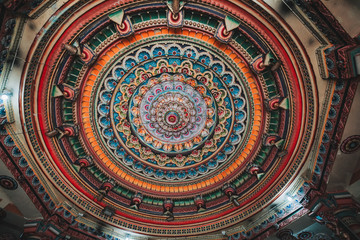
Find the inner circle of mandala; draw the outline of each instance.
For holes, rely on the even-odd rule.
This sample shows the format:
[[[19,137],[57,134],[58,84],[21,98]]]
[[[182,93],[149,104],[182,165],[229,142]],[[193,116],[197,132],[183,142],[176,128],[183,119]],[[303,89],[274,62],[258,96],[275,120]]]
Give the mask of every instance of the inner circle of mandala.
[[[179,123],[179,119],[180,119],[179,113],[178,113],[174,111],[169,111],[165,113],[164,118],[165,121],[167,125],[170,125],[173,129],[174,130],[182,129],[185,124],[179,124],[178,126],[174,127],[175,125]]]
[[[129,115],[130,123],[135,134],[143,144],[154,150],[166,153],[183,153],[188,152],[201,145],[204,141],[208,139],[214,129],[216,121],[216,108],[213,98],[204,87],[200,85],[199,89],[203,91],[203,96],[190,85],[174,79],[184,79],[184,75],[178,75],[162,74],[159,78],[161,82],[149,88],[148,84],[151,80],[143,82],[134,93],[129,105]]]
[[[166,142],[174,143],[183,142],[190,139],[200,131],[205,126],[206,114],[206,106],[202,98],[191,86],[187,86],[177,81],[172,81],[170,82],[164,82],[161,84],[155,86],[146,93],[140,105],[140,113],[142,122],[149,132],[151,132],[154,137]],[[188,91],[196,98],[198,102],[185,92]],[[147,105],[150,109],[147,113],[146,109]],[[151,101],[146,101],[153,97],[155,98]],[[153,95],[158,91],[157,97]],[[177,87],[181,89],[176,89]],[[187,89],[182,89],[184,87]]]
[[[166,93],[161,96],[151,104],[150,117],[150,121],[151,123],[145,127],[152,126],[151,128],[159,128],[158,131],[165,135],[165,141],[169,141],[171,142],[175,140],[175,143],[182,135],[188,135],[189,131],[196,127],[193,125],[195,124],[196,114],[195,106],[187,96],[180,92],[175,92],[171,91]],[[147,121],[146,117],[142,115],[143,122]]]
[[[244,83],[242,73],[234,70],[232,66],[212,54],[215,49],[208,50],[187,44],[167,44],[160,41],[134,51],[127,50],[128,55],[124,54],[111,64],[107,71],[106,77],[101,80],[102,87],[98,95],[99,102],[98,109],[98,119],[101,129],[101,135],[104,139],[109,150],[121,162],[132,169],[143,174],[147,177],[154,177],[158,180],[163,179],[180,180],[197,178],[211,172],[224,162],[231,161],[231,155],[236,154],[240,147],[244,147],[243,137],[248,128],[248,106],[252,106],[247,99],[252,96],[244,91]],[[133,122],[129,118],[128,111],[130,111],[129,102],[131,98],[140,97],[135,92],[143,82],[155,77],[157,78],[164,72],[172,75],[182,73],[183,77],[189,79],[199,85],[203,84],[210,97],[214,99],[214,106],[220,104],[216,115],[214,109],[207,109],[210,115],[215,114],[217,124],[213,125],[214,129],[207,134],[208,139],[197,149],[193,148],[185,154],[176,154],[176,156],[167,156],[163,154],[156,154],[154,149],[144,145],[139,139],[137,133],[132,127]],[[178,124],[182,117],[180,111],[163,111],[164,114],[169,116],[170,122],[162,118],[163,128],[170,127],[174,124]],[[163,57],[173,54],[172,59]],[[109,118],[109,111],[113,112],[113,116]],[[193,56],[189,57],[188,52],[193,52]],[[172,148],[172,153],[176,153],[175,148]],[[187,150],[183,147],[183,153]],[[190,167],[196,163],[195,167]]]

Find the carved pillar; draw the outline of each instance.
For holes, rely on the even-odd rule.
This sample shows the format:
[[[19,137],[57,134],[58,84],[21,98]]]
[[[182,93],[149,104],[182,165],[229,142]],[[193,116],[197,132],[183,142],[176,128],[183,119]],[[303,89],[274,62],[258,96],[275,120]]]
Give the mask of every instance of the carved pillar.
[[[62,219],[56,216],[53,216],[46,220],[35,220],[26,222],[24,226],[24,232],[21,239],[26,240],[39,240],[37,239],[46,240],[51,240],[56,239],[61,236],[61,233],[66,231],[68,227],[68,224]]]
[[[348,208],[344,208],[334,212],[334,214],[344,226],[344,229],[346,229],[354,236],[352,237],[357,237],[357,239],[360,239],[360,222],[356,219],[357,215],[357,211],[354,209]]]
[[[360,224],[356,217],[359,210],[359,206],[357,202],[353,199],[351,195],[345,192],[341,193],[333,194],[323,193],[325,194],[318,194],[314,191],[307,207],[311,212],[311,216],[317,221],[322,224],[325,224],[327,228],[333,231],[335,235],[342,239],[346,240],[351,239],[360,239]]]

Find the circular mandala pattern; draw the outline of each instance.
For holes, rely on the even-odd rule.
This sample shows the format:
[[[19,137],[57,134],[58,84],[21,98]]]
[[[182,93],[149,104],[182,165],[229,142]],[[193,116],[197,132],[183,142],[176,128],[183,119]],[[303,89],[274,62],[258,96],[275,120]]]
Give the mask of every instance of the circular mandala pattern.
[[[107,145],[102,147],[112,149],[106,155],[111,155],[116,158],[130,170],[155,179],[176,180],[194,179],[212,172],[220,165],[228,160],[228,156],[235,153],[239,148],[244,147],[243,136],[249,129],[251,125],[246,126],[248,121],[249,107],[248,98],[253,98],[250,93],[244,90],[241,72],[234,74],[231,66],[217,60],[219,52],[211,48],[207,51],[193,46],[192,40],[184,36],[184,44],[169,44],[161,38],[157,37],[156,44],[148,44],[147,48],[135,46],[133,47],[136,58],[122,54],[113,58],[119,64],[105,66],[103,71],[108,73],[105,79],[98,78],[102,90],[97,98],[101,101],[97,107],[99,125],[93,125],[92,131],[98,130],[99,138],[103,138]],[[172,57],[167,60],[158,57],[163,55]],[[205,64],[211,65],[211,69],[207,70]],[[113,118],[108,117],[112,110]]]
[[[360,149],[360,135],[353,135],[344,140],[340,147],[340,149],[343,153],[350,154],[355,152]]]
[[[38,164],[52,183],[74,205],[89,212],[92,216],[118,228],[161,237],[190,236],[218,231],[250,217],[270,204],[295,177],[310,151],[316,117],[316,90],[307,68],[307,64],[293,39],[276,21],[272,22],[259,11],[242,3],[240,8],[226,1],[226,9],[233,9],[234,29],[227,32],[224,6],[194,2],[184,5],[176,20],[162,1],[153,1],[144,5],[142,1],[108,4],[104,1],[85,2],[86,10],[78,12],[76,4],[62,12],[67,14],[65,26],[62,17],[57,18],[35,40],[23,83],[24,109],[23,122],[29,147],[39,160]],[[114,216],[105,218],[101,213],[106,205],[114,209]],[[279,68],[262,65],[264,54],[270,59],[268,64],[281,63]],[[49,202],[53,197],[46,194],[43,199]],[[28,169],[25,173],[30,176],[37,173]],[[204,4],[213,10],[209,12],[204,10]],[[34,108],[43,114],[34,114]],[[284,210],[276,216],[285,215]]]
[[[16,181],[11,177],[3,175],[1,175],[0,178],[0,186],[8,190],[13,190],[17,189],[18,185]]]
[[[216,124],[216,109],[215,102],[208,90],[206,90],[205,86],[196,84],[194,79],[188,79],[185,83],[178,80],[184,80],[184,76],[180,75],[171,76],[167,74],[159,76],[159,80],[152,78],[142,83],[134,93],[129,105],[129,117],[132,129],[144,145],[145,144],[154,150],[168,154],[174,153],[177,154],[189,152],[204,143],[212,133]],[[186,82],[194,85],[195,89]]]

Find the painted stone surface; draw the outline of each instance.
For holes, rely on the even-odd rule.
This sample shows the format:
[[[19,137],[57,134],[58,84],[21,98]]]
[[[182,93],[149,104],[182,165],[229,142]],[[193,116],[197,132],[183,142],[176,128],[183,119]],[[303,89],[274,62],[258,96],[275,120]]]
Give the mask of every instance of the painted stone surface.
[[[40,167],[46,171],[50,182],[73,204],[90,212],[95,217],[116,227],[158,236],[190,236],[207,233],[232,226],[236,223],[248,218],[270,204],[287,184],[292,182],[309,153],[317,115],[316,88],[299,45],[277,22],[258,9],[260,15],[252,16],[252,7],[242,2],[242,8],[226,2],[234,11],[233,17],[225,16],[223,11],[207,2],[210,13],[197,3],[185,4],[181,9],[179,22],[169,22],[168,5],[155,1],[148,5],[127,3],[97,4],[85,1],[78,5],[64,7],[62,16],[50,23],[47,31],[40,34],[32,46],[28,69],[24,70],[24,114],[22,120],[27,133],[26,140]],[[252,64],[260,56],[264,56],[265,67],[258,71],[254,70]],[[104,207],[112,207],[111,217],[103,216]],[[81,4],[88,6],[85,12],[77,11]],[[76,49],[72,53],[62,47],[65,43],[68,49]],[[45,62],[40,67],[32,62]],[[41,114],[34,114],[34,108]],[[285,211],[278,216],[285,217]],[[261,21],[270,23],[265,26]],[[67,27],[59,27],[66,23]]]

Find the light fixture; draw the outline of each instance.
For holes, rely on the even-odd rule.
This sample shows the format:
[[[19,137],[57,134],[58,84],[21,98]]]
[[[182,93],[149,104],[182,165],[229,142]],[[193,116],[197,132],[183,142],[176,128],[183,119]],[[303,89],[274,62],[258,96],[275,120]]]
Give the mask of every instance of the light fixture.
[[[125,240],[130,240],[130,234],[126,234],[125,236]]]
[[[5,89],[0,93],[0,97],[3,101],[7,101],[8,100],[11,95],[12,97],[12,92],[6,89]]]
[[[7,101],[8,99],[8,95],[1,95],[1,99],[4,101]]]
[[[286,193],[286,197],[285,197],[287,201],[291,204],[299,201],[296,199],[296,196],[293,196],[288,193],[287,195]]]

